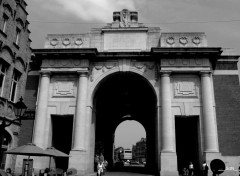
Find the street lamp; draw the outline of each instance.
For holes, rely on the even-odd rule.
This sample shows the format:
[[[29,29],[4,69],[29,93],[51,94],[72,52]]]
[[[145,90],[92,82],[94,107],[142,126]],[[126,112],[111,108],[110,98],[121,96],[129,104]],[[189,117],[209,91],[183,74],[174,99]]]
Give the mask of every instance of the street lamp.
[[[24,103],[23,100],[23,98],[21,97],[18,102],[14,104],[14,107],[15,119],[8,119],[5,117],[1,117],[2,121],[2,123],[0,125],[0,149],[1,151],[2,147],[4,135],[5,128],[18,121],[21,126],[21,120],[32,119],[33,119],[31,114],[29,117],[25,117],[24,115],[26,111],[27,107]],[[1,156],[2,154],[0,153],[0,165],[2,161],[2,156]]]
[[[18,118],[20,121],[23,116],[27,108],[28,107],[24,104],[22,96],[16,104],[15,102],[15,107],[14,111],[16,118]]]

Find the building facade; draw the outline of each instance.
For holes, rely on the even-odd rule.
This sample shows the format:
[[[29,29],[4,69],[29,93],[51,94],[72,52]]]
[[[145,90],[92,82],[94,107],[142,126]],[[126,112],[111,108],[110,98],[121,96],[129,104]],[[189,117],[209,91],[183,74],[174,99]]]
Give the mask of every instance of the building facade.
[[[27,76],[27,72],[29,63],[31,56],[31,50],[30,45],[31,41],[29,38],[30,31],[28,29],[28,25],[26,7],[27,5],[25,1],[21,0],[1,0],[0,3],[0,121],[1,123],[3,118],[6,118],[6,124],[10,120],[14,119],[15,117],[13,110],[14,108],[14,103],[18,101],[21,96],[24,97],[25,88]],[[15,157],[9,155],[7,156],[2,153],[7,150],[18,146],[19,137],[20,131],[20,123],[13,123],[12,125],[5,128],[4,131],[3,144],[0,148],[1,149],[0,158],[1,170],[9,167],[13,169],[15,165]]]
[[[146,138],[141,138],[140,142],[139,140],[134,146],[133,144],[132,151],[133,160],[135,160],[141,163],[146,162]]]
[[[201,164],[205,160],[209,163],[216,158],[224,161],[227,166],[238,167],[240,158],[240,153],[239,149],[240,141],[239,129],[240,125],[239,113],[240,97],[239,81],[237,65],[238,56],[230,54],[220,47],[208,47],[206,35],[198,32],[180,33],[161,32],[160,27],[147,27],[138,22],[138,13],[124,9],[123,11],[113,13],[113,22],[101,28],[93,29],[85,34],[56,34],[48,35],[46,39],[44,49],[35,49],[33,61],[36,71],[27,78],[36,86],[26,90],[34,95],[32,101],[37,104],[33,136],[33,142],[40,147],[45,148],[52,146],[72,156],[61,162],[56,160],[56,166],[65,169],[72,167],[77,169],[79,175],[92,174],[94,166],[95,143],[103,143],[104,155],[111,166],[114,159],[114,136],[115,130],[120,123],[126,120],[135,120],[142,124],[146,131],[146,169],[151,173],[165,175],[178,175],[182,168],[193,162],[198,173],[201,169]],[[39,169],[47,167],[47,158],[34,158],[34,168]],[[224,172],[225,175],[230,173]]]

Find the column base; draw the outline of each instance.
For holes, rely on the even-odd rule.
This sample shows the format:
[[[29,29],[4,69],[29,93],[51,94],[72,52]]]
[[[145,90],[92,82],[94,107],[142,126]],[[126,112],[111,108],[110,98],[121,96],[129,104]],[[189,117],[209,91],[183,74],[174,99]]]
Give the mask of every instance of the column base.
[[[91,162],[89,161],[90,157],[89,158],[89,153],[88,151],[80,150],[73,150],[70,152],[69,163],[69,167],[67,168],[75,168],[77,171],[77,175],[80,176],[85,176],[93,173],[93,166],[91,166]]]
[[[179,175],[177,169],[177,156],[175,152],[173,153],[161,153],[161,158],[160,156],[161,160],[160,158],[161,166],[160,175],[163,176],[177,176]]]
[[[217,152],[204,152],[204,157],[206,161],[206,162],[210,164],[212,160],[217,159],[221,159],[222,157],[221,153]]]

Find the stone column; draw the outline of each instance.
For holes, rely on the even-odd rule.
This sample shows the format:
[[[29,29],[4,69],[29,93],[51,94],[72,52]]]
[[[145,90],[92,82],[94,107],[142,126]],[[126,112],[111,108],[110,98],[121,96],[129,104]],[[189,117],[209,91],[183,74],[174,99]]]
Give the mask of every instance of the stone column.
[[[162,138],[161,147],[161,171],[160,175],[169,176],[176,176],[178,175],[177,168],[177,158],[175,150],[174,126],[172,114],[171,101],[171,95],[170,72],[164,71],[166,72],[161,72],[161,107],[162,105],[161,112],[161,140]]]
[[[70,153],[69,163],[69,167],[72,167],[77,169],[78,173],[78,175],[85,175],[88,171],[89,158],[88,139],[90,134],[87,132],[90,130],[86,129],[90,126],[87,124],[88,120],[86,119],[91,117],[87,117],[87,105],[88,85],[88,72],[86,71],[80,71],[78,72],[79,76],[79,80],[77,94],[76,109],[74,121],[73,139],[73,143],[72,150]]]
[[[211,73],[209,72],[201,72],[201,76],[202,102],[202,109],[203,115],[202,119],[203,121],[204,145],[204,151],[207,152],[219,152],[218,142],[217,133],[217,128],[214,105],[212,88],[211,77]]]
[[[86,113],[87,97],[88,79],[88,73],[86,72],[78,72],[79,76],[79,82],[77,94],[76,110],[74,124],[74,132],[73,145],[72,150],[81,150],[85,151],[86,149],[85,140],[86,122]]]
[[[174,152],[174,144],[173,123],[171,105],[171,93],[170,76],[170,72],[162,72],[161,75],[161,94],[162,118],[162,146],[161,151],[164,152]]]
[[[33,143],[40,147],[45,147],[45,129],[46,129],[45,125],[47,116],[48,98],[49,91],[50,77],[50,72],[41,72],[40,88],[39,89],[38,102],[37,106],[35,122],[34,126]]]

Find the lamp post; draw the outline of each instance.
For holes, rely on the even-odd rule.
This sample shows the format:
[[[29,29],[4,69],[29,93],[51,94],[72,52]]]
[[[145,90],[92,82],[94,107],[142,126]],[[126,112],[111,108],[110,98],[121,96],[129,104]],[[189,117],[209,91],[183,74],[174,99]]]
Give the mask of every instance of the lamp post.
[[[5,128],[9,126],[14,123],[18,122],[21,126],[21,120],[32,119],[33,119],[33,116],[28,114],[29,117],[25,117],[24,115],[27,109],[27,106],[24,104],[23,99],[22,97],[21,97],[18,102],[14,104],[14,109],[15,119],[8,119],[5,117],[1,117],[2,121],[2,123],[0,125],[0,149],[2,149],[2,147],[4,135]],[[3,157],[1,153],[0,154],[0,165],[2,162],[2,157]]]

